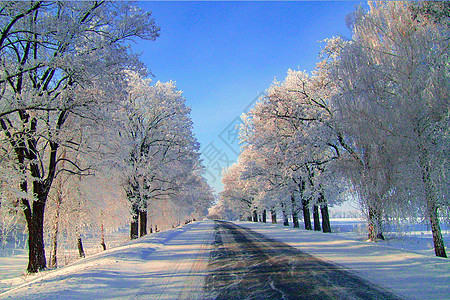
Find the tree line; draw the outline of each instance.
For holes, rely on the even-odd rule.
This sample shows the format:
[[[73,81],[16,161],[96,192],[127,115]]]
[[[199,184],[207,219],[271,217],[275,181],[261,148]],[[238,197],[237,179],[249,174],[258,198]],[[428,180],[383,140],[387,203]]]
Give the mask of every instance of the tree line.
[[[47,267],[44,237],[46,232],[51,238],[51,266],[55,268],[58,234],[71,232],[78,241],[80,256],[84,256],[81,235],[86,229],[99,228],[101,232],[101,244],[105,250],[105,228],[117,227],[125,220],[131,220],[131,239],[147,234],[148,220],[152,220],[151,231],[178,224],[203,215],[213,200],[212,191],[203,177],[203,170],[199,156],[199,146],[192,132],[192,122],[183,96],[174,82],[151,82],[147,77],[150,73],[130,47],[130,43],[137,39],[153,41],[159,36],[160,30],[151,14],[128,2],[85,1],[76,2],[46,1],[18,1],[0,3],[0,169],[0,201],[3,222],[15,218],[24,223],[28,234],[29,261],[27,271],[36,272]]]
[[[333,37],[326,40],[315,70],[311,73],[289,70],[283,82],[275,81],[251,111],[242,116],[243,124],[240,129],[241,152],[237,162],[223,173],[224,190],[221,194],[221,205],[243,218],[266,221],[266,212],[271,212],[273,222],[276,222],[276,213],[281,212],[284,224],[288,226],[288,215],[292,215],[293,227],[298,227],[299,212],[303,213],[305,228],[331,232],[327,205],[341,203],[347,199],[356,199],[368,223],[368,236],[369,240],[383,239],[383,227],[390,222],[426,220],[432,232],[435,254],[441,257],[447,257],[440,227],[440,220],[448,221],[450,204],[449,199],[449,80],[450,76],[449,51],[450,4],[446,2],[387,2],[370,2],[367,11],[361,7],[346,17],[346,21],[352,33],[351,39]]]

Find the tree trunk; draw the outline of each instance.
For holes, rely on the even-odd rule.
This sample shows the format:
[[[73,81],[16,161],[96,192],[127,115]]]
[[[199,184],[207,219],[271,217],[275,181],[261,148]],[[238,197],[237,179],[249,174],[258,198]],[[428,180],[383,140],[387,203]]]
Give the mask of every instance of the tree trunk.
[[[130,239],[132,239],[133,240],[138,238],[139,236],[139,208],[137,203],[132,203],[131,206],[131,215],[130,234]]]
[[[322,229],[324,233],[331,233],[331,228],[329,216],[327,201],[325,199],[323,192],[320,192],[318,200],[318,204],[320,205],[320,209],[322,217]],[[321,185],[320,188],[322,189]]]
[[[369,206],[368,219],[368,239],[371,241],[375,241],[378,239],[384,240],[384,237],[382,233],[382,223],[381,216],[382,214],[380,210],[375,207],[377,205],[371,205],[373,206]]]
[[[428,151],[422,145],[421,150],[421,154],[423,154],[419,156],[419,161],[421,166],[423,183],[424,183],[427,208],[427,212],[430,223],[433,238],[433,242],[436,256],[446,258],[447,256],[445,248],[444,241],[442,237],[437,208],[436,202],[436,198],[437,198],[434,194],[432,181],[430,177],[430,165],[427,159],[428,155]]]
[[[137,204],[133,203],[132,206],[132,213],[131,211],[132,216],[132,220],[130,226],[130,239],[137,239],[139,235],[139,212]]]
[[[56,219],[54,226],[54,231],[52,237],[52,242],[51,240],[52,247],[51,252],[49,268],[53,269],[57,267],[57,244],[58,226],[58,222]]]
[[[80,258],[85,258],[85,254],[82,242],[81,236],[79,236],[77,240],[77,246],[79,253]]]
[[[59,185],[56,197],[56,207],[55,218],[53,226],[52,245],[50,261],[50,265],[48,266],[51,268],[56,268],[57,266],[57,244],[59,228],[59,224],[60,208],[62,201],[62,190],[61,192],[62,185]]]
[[[138,234],[139,230],[139,226],[138,219],[137,215],[136,217],[133,216],[130,226],[130,239],[136,239],[140,236]]]
[[[145,208],[144,210],[140,210],[139,213],[139,217],[140,237],[147,235],[147,209]]]
[[[310,216],[309,203],[309,199],[304,199],[303,193],[305,189],[305,181],[302,180],[298,185],[299,187],[301,201],[302,207],[303,216],[305,229],[308,230],[312,230],[312,228]]]
[[[50,268],[56,268],[57,266],[57,246],[59,227],[60,209],[63,199],[62,191],[63,187],[63,182],[61,177],[57,182],[56,191],[56,210],[53,231],[52,243],[52,247],[50,259]],[[66,148],[62,148],[61,158],[63,159],[67,158],[66,157]],[[61,163],[61,168],[64,168],[65,162],[64,160]]]
[[[253,211],[253,222],[258,222],[258,218],[256,209],[254,210]]]
[[[319,214],[319,207],[316,205],[313,206],[313,211],[314,227],[314,231],[321,231],[320,219]]]
[[[282,208],[283,220],[283,225],[285,226],[289,226],[289,224],[288,217],[286,212],[285,205],[284,203],[281,204]]]
[[[331,228],[327,204],[323,204],[320,208],[322,217],[322,228],[324,233],[331,233]]]
[[[277,217],[275,209],[272,209],[271,212],[271,216],[272,224],[277,224]]]
[[[285,226],[289,226],[289,222],[287,214],[283,213],[283,225]]]
[[[105,239],[104,230],[104,226],[105,225],[101,224],[101,245],[103,249],[104,252],[106,249]]]
[[[28,232],[29,262],[28,261],[27,271],[30,273],[35,273],[42,270],[46,269],[46,261],[44,245],[44,225],[44,214],[45,204],[40,200],[32,202],[32,213],[28,206],[24,211],[27,222]],[[24,201],[28,203],[28,199]]]
[[[291,196],[292,211],[293,227],[295,228],[299,228],[298,214],[297,210],[297,206],[295,202],[295,198],[293,193]]]
[[[59,205],[57,205],[57,209],[53,226],[52,242],[51,243],[52,247],[51,252],[50,263],[49,267],[52,268],[56,268],[57,266],[57,243],[59,227]]]
[[[265,223],[266,223],[267,219],[266,213],[266,209],[264,209],[262,213],[262,222]]]
[[[446,258],[447,256],[441,232],[438,215],[436,203],[429,201],[428,200],[427,205],[428,214],[432,232],[434,247],[436,256]]]
[[[311,222],[309,206],[309,201],[307,200],[302,200],[302,208],[304,220],[305,229],[308,230],[312,230],[312,226]]]
[[[299,228],[299,226],[298,213],[295,211],[293,211],[292,214],[293,224],[293,228]]]
[[[47,181],[41,179],[36,165],[32,164],[30,166],[32,175],[35,179],[33,182],[33,192],[37,199],[31,202],[27,199],[21,199],[23,210],[27,224],[28,232],[29,262],[28,261],[27,272],[31,273],[35,273],[46,268],[47,267],[45,254],[44,241],[44,220],[45,204],[48,196],[48,192],[53,179],[53,174],[48,175]],[[20,185],[21,190],[26,193],[28,192],[28,186],[27,181],[23,181]]]

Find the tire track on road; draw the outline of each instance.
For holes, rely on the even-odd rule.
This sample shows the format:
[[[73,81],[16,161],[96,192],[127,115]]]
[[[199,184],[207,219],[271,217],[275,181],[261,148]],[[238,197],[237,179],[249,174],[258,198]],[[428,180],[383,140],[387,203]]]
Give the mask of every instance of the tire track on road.
[[[217,221],[214,228],[215,232],[214,242],[208,266],[209,272],[205,282],[205,291],[209,299],[402,299],[394,294],[359,277],[334,264],[326,262],[285,244],[278,242],[253,231],[228,222]]]

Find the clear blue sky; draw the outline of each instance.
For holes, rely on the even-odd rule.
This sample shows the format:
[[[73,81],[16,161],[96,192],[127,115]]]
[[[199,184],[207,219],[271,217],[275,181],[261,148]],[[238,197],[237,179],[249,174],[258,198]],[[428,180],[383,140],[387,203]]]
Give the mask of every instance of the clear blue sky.
[[[345,23],[345,16],[353,11],[358,2],[345,1],[339,2],[308,1],[288,2],[156,2],[139,1],[138,5],[151,12],[161,30],[161,36],[154,42],[139,42],[136,46],[136,50],[142,53],[141,58],[155,76],[154,80],[167,81],[171,80],[176,81],[178,88],[183,91],[189,105],[192,109],[191,116],[194,123],[194,132],[202,147],[204,164],[207,168],[207,178],[212,186],[219,192],[222,188],[220,181],[220,170],[236,160],[239,147],[234,135],[238,118],[249,104],[276,79],[283,80],[289,68],[310,71],[314,69],[320,50],[324,44],[319,42],[326,38],[339,35],[349,37],[350,33]]]

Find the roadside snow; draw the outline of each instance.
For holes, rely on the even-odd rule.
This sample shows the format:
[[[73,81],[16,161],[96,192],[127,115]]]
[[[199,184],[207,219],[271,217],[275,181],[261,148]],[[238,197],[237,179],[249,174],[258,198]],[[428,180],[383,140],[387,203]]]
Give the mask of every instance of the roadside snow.
[[[409,299],[450,299],[450,260],[421,254],[417,252],[406,251],[393,248],[380,243],[365,242],[347,238],[342,234],[329,234],[285,227],[279,224],[267,224],[244,222],[234,222],[239,225],[253,230],[276,240],[284,242],[298,249],[323,259],[337,264],[368,280]]]
[[[47,271],[34,275],[29,275],[0,280],[0,289],[6,292],[0,293],[0,299],[87,299],[110,298],[133,299],[202,299],[204,278],[207,273],[207,263],[210,247],[213,240],[213,221],[200,221],[169,231],[153,234],[94,255],[53,271]],[[328,234],[285,227],[279,224],[268,224],[245,222],[235,223],[251,229],[316,256],[340,265],[362,277],[409,299],[449,299],[450,283],[450,269],[449,260],[437,258],[429,254],[430,237],[425,233],[412,237],[389,237],[384,243],[374,243],[366,242],[355,233],[355,222],[346,221],[332,223],[340,228],[339,233]],[[14,257],[2,257],[2,263],[7,261],[11,267],[16,257],[23,260],[22,254]],[[415,251],[396,249],[390,246],[401,247],[401,243]],[[3,266],[5,273],[8,266]],[[417,238],[423,239],[416,243]]]
[[[206,245],[211,244],[213,222],[196,222],[176,229],[151,235],[78,261],[65,267],[56,270],[43,272],[37,275],[21,276],[27,283],[0,294],[0,299],[29,299],[31,295],[35,299],[87,299],[110,298],[135,299],[166,299],[201,298],[204,274],[206,270],[208,250]]]

